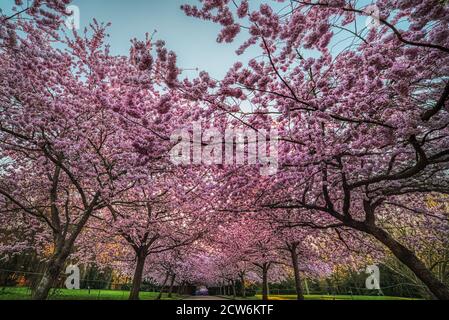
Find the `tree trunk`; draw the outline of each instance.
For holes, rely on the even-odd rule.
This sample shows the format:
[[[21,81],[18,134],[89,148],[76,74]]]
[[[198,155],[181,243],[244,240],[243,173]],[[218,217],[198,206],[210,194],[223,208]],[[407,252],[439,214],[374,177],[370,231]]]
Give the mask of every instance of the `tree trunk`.
[[[232,287],[233,298],[235,301],[236,297],[236,288],[235,281],[233,280],[231,281]]]
[[[167,271],[166,276],[162,285],[160,289],[159,295],[158,296],[156,300],[160,300],[162,299],[162,295],[166,285],[167,284],[170,273],[168,272]]]
[[[54,255],[50,260],[44,272],[44,273],[32,295],[32,300],[44,300],[48,298],[48,295],[51,289],[55,284],[64,267],[65,263],[71,252],[75,242],[83,227],[84,227],[88,220],[92,211],[88,210],[84,215],[74,231],[68,239],[62,237],[58,234],[54,235],[55,239],[56,247]]]
[[[264,263],[262,267],[262,289],[262,300],[269,300],[269,295],[268,278],[268,271],[269,267],[267,263]]]
[[[168,294],[168,298],[172,298],[172,294],[175,281],[176,277],[176,275],[177,274],[173,273],[171,278],[169,290]]]
[[[178,287],[178,291],[177,289],[178,294],[182,294],[186,293],[184,291],[184,282],[185,284],[184,280]]]
[[[305,300],[301,281],[301,277],[299,267],[297,249],[298,245],[299,244],[295,243],[289,246],[289,250],[291,254],[293,268],[294,272],[295,282],[295,287],[297,295],[297,300]]]
[[[54,258],[50,260],[44,273],[36,288],[33,293],[32,298],[34,300],[46,300],[51,289],[53,287],[62,271],[66,260],[68,258],[70,251],[64,251],[61,253],[56,253]]]
[[[137,262],[133,278],[132,286],[129,298],[129,300],[139,300],[139,296],[144,269],[146,257],[147,257],[147,253],[143,250],[141,248],[137,254]]]
[[[242,297],[245,298],[246,298],[246,291],[245,282],[245,278],[244,274],[241,274],[240,277],[242,289]]]
[[[390,236],[387,232],[380,228],[371,226],[367,228],[367,232],[374,236],[378,240],[391,250],[392,253],[405,265],[428,287],[430,291],[437,299],[444,300],[449,300],[449,289],[439,280],[435,276],[424,264],[423,262],[418,259],[414,253]]]

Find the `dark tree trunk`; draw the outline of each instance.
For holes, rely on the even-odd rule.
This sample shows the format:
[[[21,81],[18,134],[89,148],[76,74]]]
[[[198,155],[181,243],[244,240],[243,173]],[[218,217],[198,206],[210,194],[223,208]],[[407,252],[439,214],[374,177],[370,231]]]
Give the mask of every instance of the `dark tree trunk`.
[[[184,281],[178,286],[177,293],[180,294],[184,294]]]
[[[236,287],[235,282],[233,279],[231,282],[232,288],[233,298],[235,301],[236,297]]]
[[[170,273],[168,272],[167,271],[166,276],[162,285],[158,296],[156,300],[160,300],[162,299],[162,295],[165,289],[166,284],[167,284]]]
[[[88,220],[93,209],[89,209],[82,217],[72,234],[67,239],[58,234],[54,235],[56,246],[55,254],[48,263],[43,275],[34,291],[32,295],[33,300],[46,300],[51,289],[55,284],[64,267],[65,263],[71,252],[78,236]],[[95,199],[93,203],[97,202]]]
[[[295,282],[295,287],[297,295],[297,300],[304,300],[304,294],[301,281],[301,277],[299,267],[298,254],[297,250],[298,246],[297,242],[292,244],[291,245],[290,243],[288,247],[291,254],[292,263],[294,272]]]
[[[176,274],[173,273],[170,281],[170,285],[168,294],[168,298],[172,298],[173,289],[176,277]]]
[[[243,273],[240,276],[241,285],[242,289],[242,297],[245,298],[246,298],[246,292],[245,281],[245,277]]]
[[[56,253],[54,257],[49,261],[47,266],[42,277],[32,295],[32,300],[46,300],[48,296],[51,289],[57,281],[64,267],[64,265],[70,253],[70,250],[66,249],[61,253]]]
[[[444,300],[449,300],[449,289],[425,266],[423,262],[418,259],[414,253],[390,236],[387,232],[380,228],[371,226],[367,228],[367,232],[372,235],[378,240],[391,250],[392,253],[405,265],[427,286],[429,290],[437,299]]]
[[[262,266],[262,299],[265,300],[269,300],[269,295],[268,278],[269,263],[264,263]]]
[[[142,281],[144,268],[147,255],[146,250],[141,249],[136,253],[137,262],[135,270],[133,277],[132,286],[129,298],[129,300],[139,300],[139,295]]]

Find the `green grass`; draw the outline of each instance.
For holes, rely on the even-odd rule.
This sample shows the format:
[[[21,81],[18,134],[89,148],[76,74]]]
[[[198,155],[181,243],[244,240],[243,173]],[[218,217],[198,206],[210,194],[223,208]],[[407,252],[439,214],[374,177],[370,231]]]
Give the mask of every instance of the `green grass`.
[[[350,296],[352,295],[337,295],[333,296],[327,295],[306,295],[305,298],[307,300],[414,300],[414,299],[398,297],[382,296],[372,296],[356,295]],[[296,300],[296,295],[274,295],[269,297],[272,300]],[[261,299],[261,296],[258,297]]]
[[[92,289],[90,293],[86,290],[76,290],[58,289],[53,291],[52,291],[49,297],[50,300],[127,300],[129,295],[129,291],[101,290],[96,290]],[[305,295],[306,300],[415,300],[410,298],[393,297],[387,296],[339,295]],[[31,296],[31,292],[29,288],[0,288],[0,300],[29,300]],[[140,292],[140,300],[155,300],[158,295],[158,292]],[[296,300],[296,295],[270,295],[270,300]],[[162,300],[179,300],[186,297],[174,294],[171,299],[167,297],[167,294],[164,294]],[[261,300],[263,296],[259,295],[246,298],[238,298],[235,300]],[[233,297],[227,296],[228,300]]]
[[[92,289],[89,294],[88,290],[76,290],[58,289],[50,292],[49,300],[127,300],[129,295],[129,291],[101,290],[96,290]],[[0,288],[0,300],[29,300],[31,297],[31,292],[29,288]],[[140,300],[154,300],[158,297],[158,292],[140,292]],[[164,300],[178,300],[184,297],[174,294],[173,293],[173,298],[168,298],[166,293],[162,298]]]
[[[417,300],[412,298],[395,297],[385,296],[373,296],[353,295],[355,296],[347,295],[337,295],[333,296],[329,295],[306,295],[305,298],[307,300]],[[296,300],[296,295],[270,295],[269,298],[271,300]],[[256,296],[245,298],[238,297],[236,300],[262,300],[262,295],[256,295]],[[227,298],[231,299],[233,298],[228,296]]]

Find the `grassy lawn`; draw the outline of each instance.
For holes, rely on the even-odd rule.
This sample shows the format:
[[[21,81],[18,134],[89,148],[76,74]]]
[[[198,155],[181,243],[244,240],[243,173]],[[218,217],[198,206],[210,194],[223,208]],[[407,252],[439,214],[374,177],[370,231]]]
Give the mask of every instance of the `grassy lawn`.
[[[90,293],[86,290],[75,290],[59,289],[55,291],[52,291],[49,299],[52,300],[127,300],[129,295],[129,291],[97,290],[92,289]],[[361,296],[339,295],[334,296],[324,295],[306,295],[306,300],[413,300],[415,299],[397,297],[381,296]],[[0,300],[30,300],[31,292],[29,288],[0,288]],[[141,292],[140,295],[141,300],[155,300],[158,295],[158,292]],[[270,295],[270,300],[296,300],[296,295]],[[173,298],[169,299],[165,293],[162,299],[165,300],[181,300],[184,296],[173,294]],[[259,295],[246,298],[238,298],[235,300],[261,300],[263,296]],[[228,300],[233,298],[231,296],[227,296]]]
[[[91,289],[90,294],[89,294],[88,290],[76,290],[58,289],[50,294],[49,300],[127,300],[129,295],[129,291],[98,290]],[[0,300],[26,300],[30,299],[31,293],[30,289],[26,288],[0,288]],[[158,295],[158,292],[140,292],[140,300],[155,300]],[[178,300],[183,297],[173,293],[173,298],[169,299],[165,293],[162,298],[164,300]]]
[[[382,296],[373,296],[353,295],[355,296],[347,295],[337,295],[333,296],[323,295],[306,295],[305,298],[307,300],[414,300],[414,299],[398,297]],[[296,300],[296,295],[274,295],[269,297],[272,300]],[[261,296],[256,296],[260,299],[261,299]]]
[[[417,300],[412,298],[393,297],[387,296],[365,296],[337,295],[333,296],[325,295],[306,295],[305,298],[307,300]],[[269,298],[271,300],[296,300],[296,295],[270,295]],[[262,295],[256,295],[256,296],[243,299],[244,298],[238,298],[235,300],[262,300]],[[232,299],[232,296],[227,298]]]

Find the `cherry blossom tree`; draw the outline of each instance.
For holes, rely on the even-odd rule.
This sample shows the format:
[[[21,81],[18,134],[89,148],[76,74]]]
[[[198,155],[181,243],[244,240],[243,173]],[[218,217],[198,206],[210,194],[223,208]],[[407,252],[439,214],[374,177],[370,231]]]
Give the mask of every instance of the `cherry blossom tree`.
[[[367,7],[360,1],[268,1],[253,9],[249,1],[223,1],[203,1],[201,7],[186,5],[182,8],[189,15],[221,24],[222,30],[218,37],[218,42],[232,42],[239,33],[247,32],[247,39],[236,53],[241,54],[249,47],[260,48],[262,54],[248,62],[246,67],[239,61],[230,69],[226,77],[202,95],[201,99],[226,121],[230,118],[238,119],[242,125],[258,129],[275,124],[281,135],[280,164],[282,171],[275,177],[279,190],[271,190],[263,205],[273,208],[312,210],[328,216],[333,220],[333,224],[345,226],[370,235],[382,243],[426,285],[436,298],[449,299],[449,290],[423,263],[411,249],[396,239],[380,225],[377,217],[391,199],[406,194],[447,193],[448,115],[445,105],[449,96],[448,71],[449,47],[448,38],[448,4],[440,1],[376,1],[373,6]],[[370,18],[373,24],[365,27],[365,18]],[[289,185],[294,191],[289,194],[283,192]],[[242,110],[243,105],[251,110]]]
[[[447,210],[449,147],[449,117],[447,106],[449,95],[449,6],[447,1],[378,0],[368,7],[364,1],[282,1],[203,0],[199,7],[188,5],[182,7],[186,14],[222,25],[217,42],[234,42],[238,35],[246,36],[236,54],[258,51],[253,60],[236,62],[220,82],[204,72],[194,79],[182,79],[176,54],[148,33],[143,40],[132,39],[129,56],[113,56],[105,40],[108,25],[94,21],[82,32],[64,30],[63,25],[69,0],[14,1],[14,9],[0,14],[0,220],[7,244],[0,244],[1,253],[17,252],[32,247],[46,259],[47,267],[32,295],[34,299],[45,299],[69,259],[111,267],[133,277],[130,299],[138,299],[142,280],[151,277],[171,293],[175,284],[227,285],[236,297],[236,284],[250,278],[262,283],[263,298],[268,300],[270,283],[285,279],[293,269],[298,299],[303,299],[301,278],[310,274],[326,275],[334,265],[379,260],[391,253],[417,277],[437,299],[449,299],[449,290],[433,269],[444,264],[435,257],[447,253]],[[260,175],[262,164],[233,162],[176,166],[170,159],[180,142],[170,137],[181,129],[195,136],[194,122],[225,135],[227,129],[247,129],[256,134],[275,129],[279,133],[278,172],[272,176]],[[229,147],[201,133],[200,147]],[[195,156],[197,150],[189,146],[187,154]],[[249,157],[249,146],[242,152]]]
[[[1,16],[0,80],[3,85],[0,90],[1,103],[0,132],[1,167],[0,198],[4,215],[13,215],[14,222],[18,215],[24,215],[22,221],[30,224],[29,228],[52,246],[52,253],[45,272],[33,295],[33,299],[45,299],[71,253],[79,236],[95,212],[108,207],[114,200],[125,196],[138,180],[167,162],[171,144],[169,135],[178,122],[170,117],[182,113],[184,109],[179,109],[168,116],[167,112],[177,103],[176,96],[166,96],[161,88],[173,82],[178,74],[175,55],[164,48],[164,42],[152,43],[149,37],[144,41],[133,40],[130,58],[111,56],[104,41],[107,26],[94,21],[84,34],[61,35],[60,24],[67,1],[32,1],[29,7],[10,16]]]
[[[105,246],[111,248],[125,248],[123,252],[124,256],[117,260],[122,261],[130,261],[134,269],[130,300],[138,300],[142,280],[146,272],[152,271],[145,268],[146,261],[155,255],[163,253],[167,256],[176,251],[191,245],[206,233],[208,227],[206,221],[207,213],[196,207],[188,207],[177,201],[176,194],[179,190],[174,186],[170,186],[170,181],[165,181],[169,179],[158,173],[149,173],[145,182],[137,181],[138,186],[131,189],[119,199],[106,205],[108,209],[101,213],[101,217],[88,226],[92,230],[85,235],[87,243],[91,238],[96,240],[90,244],[100,247],[94,251],[103,251]],[[163,288],[171,276],[175,275],[171,258],[164,260],[159,259],[158,269],[165,269],[166,278],[162,284]]]
[[[34,298],[43,299],[59,274],[78,236],[95,210],[104,206],[104,201],[128,188],[127,181],[122,181],[129,169],[128,158],[135,162],[137,158],[126,130],[120,130],[120,119],[101,104],[96,97],[86,94],[93,83],[84,83],[72,75],[72,59],[69,55],[51,48],[44,35],[35,29],[30,29],[29,39],[23,39],[13,48],[2,51],[2,81],[9,84],[2,91],[2,114],[0,127],[2,158],[2,180],[0,190],[2,201],[9,210],[16,213],[25,213],[46,226],[46,231],[50,231],[54,247],[54,254],[48,263],[48,267],[34,294]],[[101,42],[88,42],[86,50],[97,50]],[[103,31],[100,27],[96,32],[96,37],[100,37]],[[116,144],[121,139],[124,144]]]
[[[351,229],[345,228],[337,228],[315,224],[316,220],[308,214],[298,214],[297,209],[291,210],[283,210],[271,211],[265,221],[270,223],[281,243],[280,250],[285,252],[285,258],[286,264],[291,266],[293,272],[298,300],[304,300],[304,295],[302,284],[303,277],[308,277],[323,278],[330,275],[335,267],[342,265],[350,266],[354,270],[359,270],[366,267],[366,261],[382,261],[384,254],[383,250],[367,237],[361,238],[355,237]]]
[[[269,292],[269,280],[281,280],[286,275],[284,266],[281,264],[280,243],[270,227],[270,225],[248,217],[242,217],[226,223],[224,223],[217,228],[217,233],[214,237],[213,246],[217,248],[213,253],[218,256],[218,268],[220,271],[220,276],[225,283],[229,283],[234,297],[236,294],[236,282],[240,281],[243,287],[245,281],[245,277],[250,273],[256,273],[261,281],[263,299],[267,301]]]

